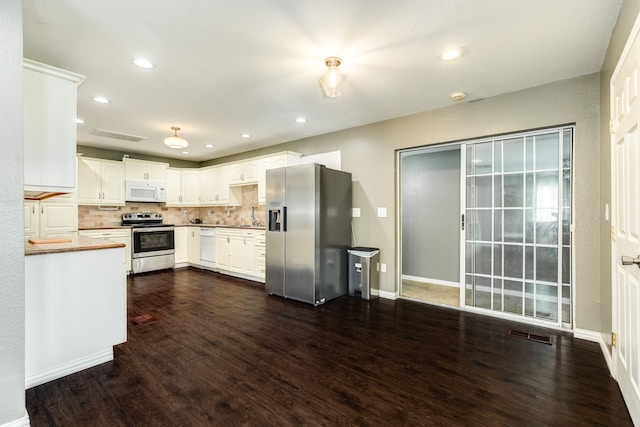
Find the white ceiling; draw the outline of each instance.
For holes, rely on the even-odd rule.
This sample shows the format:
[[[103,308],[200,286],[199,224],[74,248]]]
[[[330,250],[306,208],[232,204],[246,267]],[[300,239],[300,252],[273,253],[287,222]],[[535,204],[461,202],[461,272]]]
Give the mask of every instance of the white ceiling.
[[[78,144],[194,161],[200,161],[451,105],[450,93],[463,90],[473,100],[599,71],[622,0],[321,0],[24,0],[24,57],[87,76],[78,93],[78,115],[87,123],[78,126]],[[318,84],[326,56],[341,56],[347,81],[340,99],[323,98]],[[188,154],[165,147],[162,141],[176,124],[182,128],[179,134],[189,141]],[[139,143],[91,135],[94,128],[147,137]],[[464,57],[445,63],[437,55],[450,47],[464,47]],[[153,70],[140,70],[130,62],[141,55],[157,65]],[[97,94],[111,99],[111,104],[99,105],[90,99]],[[307,117],[306,124],[295,123],[298,116]],[[248,139],[240,137],[243,132],[253,135]]]

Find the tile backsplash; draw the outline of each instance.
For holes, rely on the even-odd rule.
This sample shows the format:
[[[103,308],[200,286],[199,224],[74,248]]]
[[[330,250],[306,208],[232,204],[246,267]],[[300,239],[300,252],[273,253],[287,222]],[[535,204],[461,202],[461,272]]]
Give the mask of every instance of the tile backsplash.
[[[125,207],[110,207],[102,208],[98,206],[90,206],[82,205],[78,206],[78,228],[121,226],[121,214],[131,212],[141,212],[162,213],[165,223],[180,225],[185,225],[197,218],[204,224],[241,225],[252,225],[251,211],[253,207],[256,221],[259,225],[264,225],[266,215],[264,205],[258,205],[257,185],[242,186],[242,205],[234,207],[167,207],[162,203],[147,203],[127,202]],[[184,215],[184,210],[188,210],[188,216]]]

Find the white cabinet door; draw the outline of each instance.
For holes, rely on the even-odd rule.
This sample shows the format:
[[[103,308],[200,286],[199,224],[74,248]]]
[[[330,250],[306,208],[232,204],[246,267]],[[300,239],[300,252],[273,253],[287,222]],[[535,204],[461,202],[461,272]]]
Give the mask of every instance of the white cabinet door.
[[[25,237],[33,237],[39,235],[39,220],[40,216],[39,211],[39,204],[37,201],[29,200],[24,200],[24,233]]]
[[[258,168],[257,164],[253,161],[243,162],[230,165],[230,176],[229,183],[232,185],[245,185],[255,183],[257,183],[258,175]]]
[[[153,162],[127,158],[124,159],[125,169],[125,176],[126,180],[137,181],[144,181],[165,183],[167,179],[167,174],[168,164],[166,163]]]
[[[103,196],[101,204],[106,205],[125,205],[124,165],[120,162],[110,161],[102,161],[102,190]]]
[[[132,268],[132,252],[131,230],[126,228],[119,229],[111,229],[89,230],[83,230],[79,231],[79,235],[107,240],[125,244],[125,272],[130,272]]]
[[[258,177],[257,181],[258,189],[258,203],[263,205],[266,201],[266,170],[271,169],[272,167],[272,158],[270,157],[259,159],[258,164]]]
[[[76,233],[78,229],[78,212],[76,203],[70,202],[40,201],[40,236],[53,236],[70,235]]]
[[[236,272],[243,273],[245,272],[245,237],[242,235],[231,235],[229,238],[229,269]]]
[[[167,197],[166,206],[180,206],[181,198],[181,172],[179,169],[169,168],[166,173],[167,180],[166,183]]]
[[[78,158],[77,166],[78,180],[77,192],[78,198],[78,204],[84,205],[85,204],[100,204],[102,199],[102,161],[96,159],[82,158]]]
[[[174,232],[175,248],[175,264],[188,262],[188,237],[189,227],[176,227]]]
[[[198,169],[183,169],[181,172],[181,202],[182,206],[200,206],[200,174]]]
[[[24,200],[24,231],[25,237],[45,236],[71,236],[77,233],[78,229],[78,211],[74,193],[68,194],[40,201]]]
[[[78,158],[78,164],[77,168],[78,174],[77,200],[79,205],[125,205],[124,164],[120,162],[87,158]]]
[[[25,59],[24,64],[24,181],[25,191],[60,191],[64,192],[75,191],[76,185],[76,138],[77,84],[85,78],[77,74]]]
[[[257,266],[256,261],[256,244],[255,237],[250,235],[246,235],[244,243],[245,273],[249,275],[256,275],[256,271]]]
[[[222,232],[218,228],[216,238],[216,264],[219,269],[225,270],[229,270],[229,258],[230,238],[227,234]]]
[[[189,231],[187,236],[188,244],[188,259],[189,263],[196,265],[200,265],[200,227],[189,227]]]

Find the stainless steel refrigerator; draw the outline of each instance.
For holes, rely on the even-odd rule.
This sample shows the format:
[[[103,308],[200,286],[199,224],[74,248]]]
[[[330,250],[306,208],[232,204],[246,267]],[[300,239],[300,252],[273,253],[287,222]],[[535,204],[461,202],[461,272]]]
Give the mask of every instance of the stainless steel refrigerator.
[[[348,293],[348,253],[351,243],[352,183],[351,173],[330,169],[318,164],[305,164],[295,166],[266,170],[266,199],[267,219],[266,242],[266,293],[312,304],[316,306]]]

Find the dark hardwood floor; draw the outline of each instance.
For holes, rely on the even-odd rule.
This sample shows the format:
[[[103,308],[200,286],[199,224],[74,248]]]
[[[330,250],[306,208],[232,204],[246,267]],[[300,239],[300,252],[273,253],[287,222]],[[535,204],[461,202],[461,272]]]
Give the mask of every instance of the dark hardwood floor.
[[[617,384],[610,378],[598,345],[550,330],[537,329],[496,319],[408,301],[375,300],[370,302],[342,297],[317,308],[265,294],[263,285],[195,269],[184,269],[129,277],[128,319],[147,313],[158,315],[160,322],[144,325],[129,323],[128,342],[115,348],[115,361],[27,390],[27,406],[32,426],[293,426],[309,425],[394,426],[617,426],[632,425]],[[506,335],[509,327],[551,336],[552,346]]]

